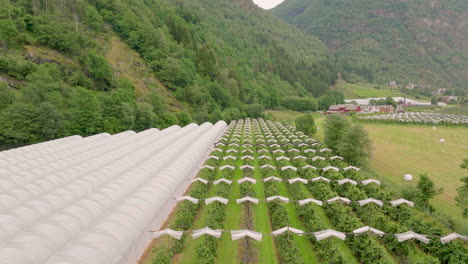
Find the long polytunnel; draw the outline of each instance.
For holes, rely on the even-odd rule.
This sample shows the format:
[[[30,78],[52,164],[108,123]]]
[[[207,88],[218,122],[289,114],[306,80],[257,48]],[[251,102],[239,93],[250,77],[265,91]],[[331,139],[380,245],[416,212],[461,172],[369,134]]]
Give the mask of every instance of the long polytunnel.
[[[138,259],[152,238],[148,231],[159,229],[177,203],[173,198],[184,194],[190,183],[189,179],[195,177],[199,167],[203,164],[214,145],[227,126],[225,122],[221,121],[214,125],[209,122],[201,125],[191,124],[184,127],[173,126],[163,130],[151,129],[138,133],[128,131],[113,135],[105,133],[87,137],[73,136],[6,151],[0,153],[0,264],[8,264],[55,264],[76,263],[117,264],[136,263]]]

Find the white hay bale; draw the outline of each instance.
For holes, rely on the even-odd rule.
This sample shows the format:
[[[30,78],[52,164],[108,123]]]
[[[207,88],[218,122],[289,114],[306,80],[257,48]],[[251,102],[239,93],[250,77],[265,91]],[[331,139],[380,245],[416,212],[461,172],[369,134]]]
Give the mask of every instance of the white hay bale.
[[[413,176],[410,174],[405,174],[404,177],[404,181],[412,181],[413,180]]]
[[[439,143],[444,143],[445,142],[445,138],[444,140],[443,138],[439,140],[441,142]]]
[[[431,129],[435,130],[437,128],[435,126]]]

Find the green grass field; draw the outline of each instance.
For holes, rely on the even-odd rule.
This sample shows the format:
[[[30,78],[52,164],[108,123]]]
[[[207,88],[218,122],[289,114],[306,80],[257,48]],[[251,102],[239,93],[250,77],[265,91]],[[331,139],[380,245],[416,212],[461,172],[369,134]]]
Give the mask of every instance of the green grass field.
[[[334,90],[339,91],[343,93],[346,99],[366,98],[375,97],[386,97],[390,96],[395,97],[406,97],[412,99],[416,99],[412,96],[404,93],[399,90],[399,88],[394,88],[389,86],[365,83],[354,83],[356,84],[342,82],[338,82],[334,89]],[[420,100],[426,100],[428,99],[421,96]]]
[[[468,157],[468,128],[438,127],[435,131],[429,126],[415,126],[366,124],[365,127],[369,134],[373,142],[373,156],[370,164],[372,169],[374,170],[385,179],[397,185],[416,184],[420,173],[427,173],[437,186],[444,188],[444,192],[433,200],[432,204],[438,209],[467,225],[468,221],[461,216],[461,211],[455,204],[454,198],[457,194],[456,189],[461,185],[460,178],[467,175],[467,172],[461,169],[459,165],[464,158]],[[414,183],[407,183],[403,181],[403,175],[409,173],[416,177]],[[446,139],[445,144],[438,141],[442,138]]]

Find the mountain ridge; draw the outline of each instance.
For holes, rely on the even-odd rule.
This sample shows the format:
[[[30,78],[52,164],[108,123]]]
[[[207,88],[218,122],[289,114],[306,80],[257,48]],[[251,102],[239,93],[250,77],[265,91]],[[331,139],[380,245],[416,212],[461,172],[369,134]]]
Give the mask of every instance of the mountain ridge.
[[[435,87],[462,88],[468,79],[468,48],[466,44],[468,40],[468,6],[467,2],[453,0],[449,1],[414,1],[392,0],[383,2],[379,1],[359,0],[355,1],[345,0],[286,0],[270,12],[308,32],[318,36],[330,49],[335,54],[339,71],[343,73],[345,78],[351,81],[366,81],[383,83],[393,80],[403,84],[412,83],[431,85]]]

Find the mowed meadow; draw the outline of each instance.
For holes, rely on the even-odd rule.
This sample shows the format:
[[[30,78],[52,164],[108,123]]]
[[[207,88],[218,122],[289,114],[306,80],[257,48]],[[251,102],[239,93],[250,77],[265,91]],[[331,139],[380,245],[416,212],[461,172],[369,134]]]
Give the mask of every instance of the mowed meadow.
[[[413,126],[399,125],[365,124],[365,127],[369,134],[373,142],[373,156],[371,160],[371,168],[375,170],[380,176],[389,181],[398,185],[416,184],[420,173],[427,173],[437,186],[444,188],[444,192],[433,200],[432,204],[438,209],[460,221],[464,221],[461,215],[461,211],[455,204],[456,189],[461,185],[460,179],[468,173],[459,167],[463,159],[468,157],[468,128],[445,127],[443,126],[438,127],[434,130],[432,126]],[[414,176],[414,183],[405,183],[403,180],[403,175],[408,173]],[[439,142],[441,138],[445,139],[444,143]]]

